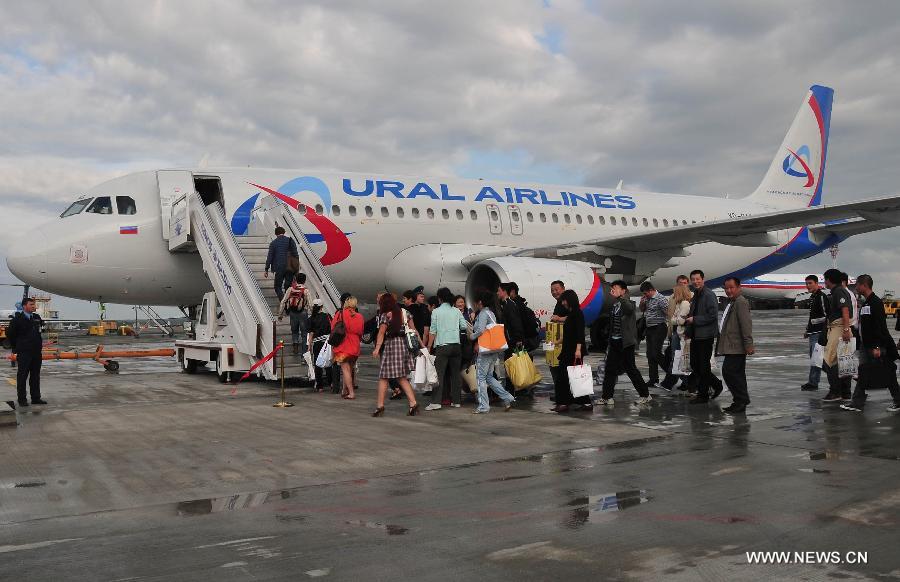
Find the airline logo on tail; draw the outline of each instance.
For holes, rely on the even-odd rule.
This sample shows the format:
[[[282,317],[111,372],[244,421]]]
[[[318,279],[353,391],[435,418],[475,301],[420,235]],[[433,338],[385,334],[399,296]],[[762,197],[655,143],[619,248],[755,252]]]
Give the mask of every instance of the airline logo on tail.
[[[343,262],[351,253],[352,247],[348,238],[349,233],[345,233],[325,215],[317,213],[313,208],[294,197],[305,192],[310,192],[318,196],[322,203],[324,213],[330,212],[331,202],[331,193],[326,184],[319,177],[303,176],[288,181],[276,189],[249,182],[250,185],[281,200],[302,214],[318,232],[318,234],[306,234],[305,237],[309,243],[325,242],[326,248],[325,253],[319,258],[324,266]],[[252,211],[255,207],[261,193],[256,193],[241,204],[232,217],[232,230],[237,236],[247,233]]]
[[[784,159],[782,165],[784,173],[790,176],[802,178],[806,180],[804,187],[808,188],[814,185],[814,177],[809,165],[811,156],[809,145],[802,145],[796,152],[788,147],[789,154]]]

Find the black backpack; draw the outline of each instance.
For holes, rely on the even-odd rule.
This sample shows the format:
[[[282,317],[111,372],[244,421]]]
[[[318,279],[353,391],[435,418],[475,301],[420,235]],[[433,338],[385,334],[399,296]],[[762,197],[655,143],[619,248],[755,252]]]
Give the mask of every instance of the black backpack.
[[[527,302],[522,298],[517,305],[523,329],[524,338],[529,339],[538,337],[540,333],[540,323],[534,311],[528,307]]]

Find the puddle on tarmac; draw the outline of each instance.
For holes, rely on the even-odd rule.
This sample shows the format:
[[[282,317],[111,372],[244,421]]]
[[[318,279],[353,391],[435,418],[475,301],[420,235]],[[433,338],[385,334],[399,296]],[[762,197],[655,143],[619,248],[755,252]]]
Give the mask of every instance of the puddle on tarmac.
[[[262,506],[269,498],[270,493],[257,493],[238,494],[225,497],[201,499],[180,502],[176,504],[177,515],[184,517],[191,517],[201,515],[252,508]]]
[[[797,470],[805,473],[822,474],[830,474],[831,472],[830,470],[813,468],[800,468]]]
[[[26,488],[41,487],[46,485],[46,483],[42,481],[30,482],[15,483],[13,488]]]
[[[383,524],[375,522],[355,520],[344,522],[348,525],[351,525],[363,527],[371,529],[377,529],[385,531],[389,535],[393,536],[400,535],[405,535],[410,529],[401,526],[388,524]]]
[[[589,523],[601,523],[609,521],[616,517],[616,512],[621,511],[649,502],[650,498],[646,490],[628,490],[626,491],[578,497],[570,501],[565,505],[575,507],[566,517],[563,522],[563,526],[570,529],[577,529]]]

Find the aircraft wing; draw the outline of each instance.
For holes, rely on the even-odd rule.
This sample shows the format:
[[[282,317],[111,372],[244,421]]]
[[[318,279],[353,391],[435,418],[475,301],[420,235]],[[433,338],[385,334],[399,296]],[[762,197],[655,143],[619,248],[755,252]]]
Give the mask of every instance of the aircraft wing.
[[[623,233],[576,242],[520,250],[513,255],[549,258],[567,258],[597,248],[625,253],[657,253],[678,256],[676,249],[704,242],[714,242],[737,246],[776,246],[779,242],[772,231],[800,227],[810,227],[811,234],[838,234],[843,237],[900,225],[900,194],[875,198],[792,210],[781,210],[758,214],[646,231],[641,227],[634,227],[634,234]]]

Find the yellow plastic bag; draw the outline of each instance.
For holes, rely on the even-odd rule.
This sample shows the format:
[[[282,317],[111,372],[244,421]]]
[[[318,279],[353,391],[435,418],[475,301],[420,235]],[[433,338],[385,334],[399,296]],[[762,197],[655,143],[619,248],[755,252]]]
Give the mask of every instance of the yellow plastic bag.
[[[517,391],[527,389],[540,381],[543,378],[536,368],[528,353],[522,350],[516,352],[508,359],[504,363],[508,378],[511,382]]]
[[[544,344],[544,348],[546,361],[549,366],[554,367],[559,366],[559,356],[562,348],[563,330],[563,324],[558,322],[548,322],[546,328],[546,334]]]

